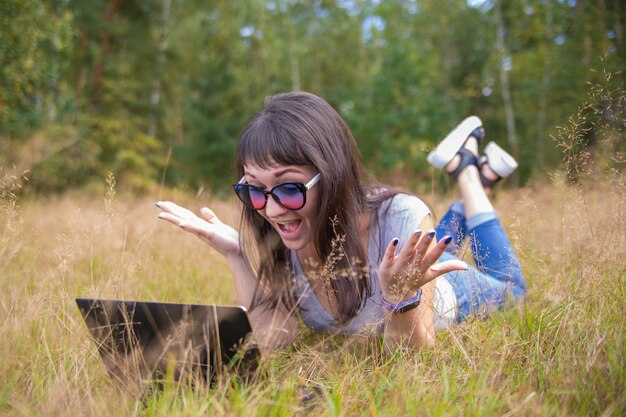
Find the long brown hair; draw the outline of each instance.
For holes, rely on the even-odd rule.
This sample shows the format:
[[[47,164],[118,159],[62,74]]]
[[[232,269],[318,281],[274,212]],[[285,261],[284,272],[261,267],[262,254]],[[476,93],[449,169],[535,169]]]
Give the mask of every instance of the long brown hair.
[[[239,177],[244,176],[244,165],[252,163],[262,168],[279,165],[312,165],[321,175],[319,197],[314,224],[314,242],[317,253],[323,265],[331,261],[335,273],[329,282],[338,301],[337,322],[345,322],[357,314],[365,297],[371,295],[368,283],[367,252],[359,225],[360,216],[371,208],[367,198],[367,187],[363,182],[364,170],[357,145],[348,127],[338,113],[324,100],[312,94],[303,92],[281,94],[267,98],[263,108],[243,130],[239,137],[237,148],[237,168]],[[272,226],[254,210],[243,206],[241,233],[241,244],[248,263],[258,278],[260,286],[265,291],[257,291],[251,307],[266,304],[274,307],[281,302],[290,310],[296,306],[289,253]],[[341,253],[337,254],[337,241],[341,247]]]

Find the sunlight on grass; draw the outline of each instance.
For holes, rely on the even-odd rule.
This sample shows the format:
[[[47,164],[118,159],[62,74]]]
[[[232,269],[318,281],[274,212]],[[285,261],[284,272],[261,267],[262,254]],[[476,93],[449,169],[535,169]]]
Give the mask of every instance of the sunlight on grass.
[[[113,386],[73,302],[77,296],[197,303],[235,303],[233,283],[224,260],[199,241],[156,219],[157,211],[150,200],[104,190],[98,197],[69,193],[60,197],[19,199],[3,195],[0,262],[2,278],[0,345],[2,384],[0,391],[0,410],[7,415],[257,415],[405,415],[582,415],[619,414],[626,405],[624,391],[624,322],[626,255],[626,184],[621,176],[569,186],[563,177],[555,176],[551,183],[535,183],[516,191],[500,191],[495,202],[518,253],[530,288],[525,307],[498,313],[486,320],[473,320],[439,335],[435,350],[383,354],[379,342],[306,333],[291,349],[279,353],[267,363],[256,383],[242,383],[228,376],[214,388],[193,389],[175,384],[140,401]],[[172,192],[171,198],[189,207],[212,206],[231,225],[238,225],[237,209],[233,201],[207,201]],[[441,199],[433,204],[440,213],[447,200]]]
[[[500,190],[495,196],[495,206],[517,252],[528,286],[528,298],[524,306],[492,314],[486,321],[475,318],[438,335],[437,347],[419,352],[400,350],[385,355],[381,340],[337,337],[304,331],[293,347],[277,353],[263,364],[253,383],[226,374],[213,388],[195,387],[179,382],[167,382],[162,389],[139,399],[112,384],[73,298],[86,297],[169,302],[235,304],[233,282],[224,259],[197,239],[158,219],[152,199],[123,193],[111,175],[100,190],[85,190],[52,197],[19,196],[23,176],[0,170],[0,376],[0,415],[178,416],[197,415],[293,416],[298,415],[350,416],[355,415],[427,415],[502,416],[623,415],[626,408],[626,335],[626,179],[623,174],[623,117],[601,127],[595,157],[582,145],[581,126],[591,120],[603,120],[599,109],[585,105],[561,130],[556,142],[565,152],[564,170],[514,191]],[[226,223],[238,227],[239,217],[234,199],[225,201],[160,189],[152,194],[196,210],[209,205]],[[438,196],[428,192],[436,214],[441,215],[453,196]],[[616,109],[624,109],[624,95],[618,95]],[[609,89],[590,89],[596,96]]]

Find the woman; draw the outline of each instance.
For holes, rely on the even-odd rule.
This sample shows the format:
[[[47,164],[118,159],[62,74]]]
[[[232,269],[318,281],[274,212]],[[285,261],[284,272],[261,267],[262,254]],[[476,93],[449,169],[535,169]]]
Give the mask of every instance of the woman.
[[[495,165],[509,155],[490,144],[490,153],[478,159],[478,144],[483,132],[478,117],[465,119],[428,157],[431,163],[450,172],[457,181],[463,201],[454,203],[435,231],[429,208],[418,198],[386,187],[367,185],[356,142],[344,121],[326,101],[310,93],[296,92],[269,97],[264,107],[240,134],[237,149],[237,168],[240,181],[232,187],[244,204],[240,232],[222,223],[209,208],[201,208],[201,217],[171,202],[156,202],[161,211],[159,217],[193,233],[225,256],[233,274],[239,304],[250,307],[250,316],[256,340],[262,350],[271,350],[292,342],[296,334],[299,319],[315,330],[350,334],[383,333],[387,349],[399,344],[420,347],[434,344],[435,330],[485,309],[503,306],[509,293],[516,298],[524,297],[525,285],[516,259],[482,185],[489,187],[515,168],[513,160]],[[477,269],[471,268],[453,255],[466,236],[470,236]]]

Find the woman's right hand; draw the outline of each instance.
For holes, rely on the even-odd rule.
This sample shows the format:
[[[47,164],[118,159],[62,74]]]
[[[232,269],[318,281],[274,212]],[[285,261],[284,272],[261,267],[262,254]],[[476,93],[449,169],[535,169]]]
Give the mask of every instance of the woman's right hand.
[[[175,225],[186,231],[195,235],[227,258],[237,257],[241,256],[239,244],[239,235],[236,230],[220,221],[213,211],[206,207],[202,208],[200,211],[202,218],[198,216],[191,211],[176,204],[171,202],[160,202],[154,204],[163,211],[158,215],[158,217]]]

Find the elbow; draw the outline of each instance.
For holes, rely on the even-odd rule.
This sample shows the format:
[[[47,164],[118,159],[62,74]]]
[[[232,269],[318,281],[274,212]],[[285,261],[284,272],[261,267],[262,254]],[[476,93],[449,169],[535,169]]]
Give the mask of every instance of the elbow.
[[[436,345],[436,338],[433,334],[433,336],[428,337],[423,347],[430,348],[434,348]]]
[[[434,328],[430,331],[424,328],[420,329],[414,328],[412,332],[408,334],[397,333],[389,331],[385,331],[384,340],[385,350],[387,353],[391,353],[398,349],[410,349],[418,351],[425,348],[434,348],[436,344],[436,338]]]
[[[523,283],[523,285],[516,286],[512,288],[511,294],[513,299],[517,302],[519,303],[524,302],[525,299],[527,295],[527,289],[525,283]]]
[[[295,342],[296,333],[293,329],[274,327],[270,329],[255,331],[254,340],[255,343],[263,357],[291,346]]]

